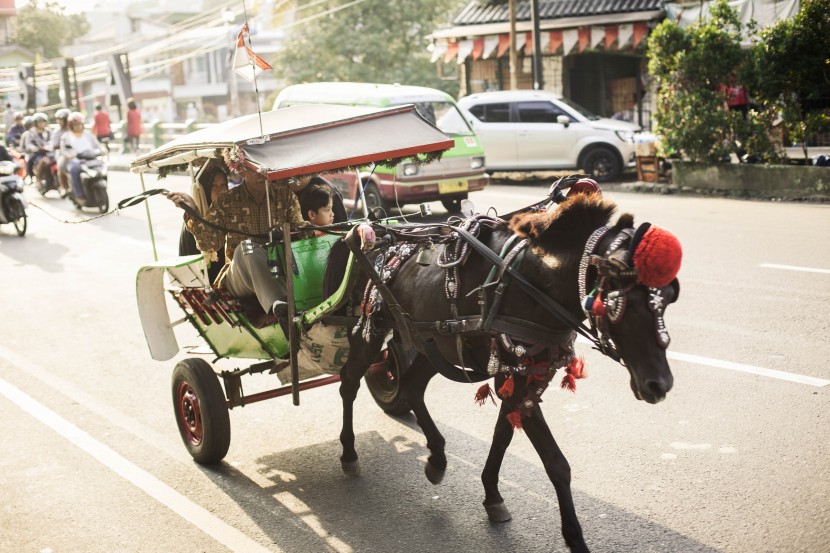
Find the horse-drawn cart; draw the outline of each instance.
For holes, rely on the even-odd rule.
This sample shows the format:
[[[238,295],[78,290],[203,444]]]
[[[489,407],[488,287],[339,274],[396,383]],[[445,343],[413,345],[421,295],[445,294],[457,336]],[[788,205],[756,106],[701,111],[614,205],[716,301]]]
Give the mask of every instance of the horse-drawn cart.
[[[483,478],[487,516],[498,523],[511,518],[498,489],[498,474],[515,428],[522,428],[538,452],[559,498],[563,537],[572,551],[587,551],[571,496],[569,466],[551,433],[540,408],[542,394],[560,370],[565,373],[561,386],[573,390],[583,364],[573,348],[577,332],[628,371],[633,396],[652,404],[664,400],[674,382],[666,357],[669,335],[662,315],[679,294],[680,243],[670,232],[645,222],[635,227],[633,214],[610,221],[617,204],[601,195],[596,183],[575,177],[554,184],[540,203],[503,217],[470,213],[439,225],[397,225],[381,216],[324,229],[333,235],[294,239],[287,225],[269,235],[268,247],[276,269],[287,275],[288,308],[281,325],[258,326],[243,302],[211,288],[200,256],[144,266],[138,276],[139,311],[153,359],[170,360],[179,350],[171,327],[178,322],[192,323],[217,357],[256,360],[249,367],[216,373],[204,359],[186,358],[174,370],[172,390],[176,419],[185,445],[197,462],[214,463],[226,455],[230,438],[228,409],[292,392],[297,405],[300,390],[340,380],[343,414],[341,467],[349,475],[360,473],[353,426],[353,402],[364,378],[376,402],[388,413],[414,412],[430,451],[424,472],[433,484],[441,482],[447,466],[445,443],[423,400],[429,380],[438,373],[460,382],[494,381],[477,388],[475,400],[502,399]],[[300,106],[263,114],[243,118],[181,138],[133,162],[135,172],[190,163],[199,158],[216,157],[222,148],[242,148],[246,164],[273,179],[296,177],[373,163],[425,162],[453,144],[410,106],[386,110],[321,106]],[[290,373],[291,385],[246,396],[240,381],[245,374],[281,371]],[[169,296],[185,315],[174,322],[167,311]],[[327,262],[337,247],[348,256],[342,264]],[[324,376],[312,379],[299,378],[311,364]],[[323,282],[324,265],[341,270]]]
[[[138,310],[153,359],[168,360],[180,353],[173,327],[181,323],[190,323],[218,358],[249,360],[250,366],[217,372],[203,357],[188,357],[177,364],[173,374],[172,391],[176,419],[185,446],[196,461],[209,464],[223,459],[231,442],[228,409],[292,393],[295,405],[299,404],[299,391],[339,381],[336,373],[347,354],[346,334],[359,317],[331,315],[343,304],[353,278],[355,251],[339,264],[339,284],[324,295],[323,279],[330,250],[361,219],[333,225],[316,236],[297,238],[296,229],[275,229],[267,246],[279,275],[293,275],[287,279],[289,324],[256,324],[263,314],[258,305],[250,305],[210,285],[203,256],[197,255],[152,263],[139,269],[137,279]],[[302,177],[375,163],[426,162],[452,146],[452,140],[421,118],[412,106],[384,110],[335,106],[301,106],[243,117],[181,137],[131,162],[131,171],[140,174],[150,170],[167,171],[187,165],[191,175],[197,170],[192,163],[221,158],[223,148],[242,148],[246,162],[271,180]],[[396,386],[398,353],[386,350],[368,372],[368,387],[383,407]],[[241,377],[256,373],[276,373],[289,383],[264,392],[245,395]],[[168,297],[181,309],[182,317],[168,312]]]

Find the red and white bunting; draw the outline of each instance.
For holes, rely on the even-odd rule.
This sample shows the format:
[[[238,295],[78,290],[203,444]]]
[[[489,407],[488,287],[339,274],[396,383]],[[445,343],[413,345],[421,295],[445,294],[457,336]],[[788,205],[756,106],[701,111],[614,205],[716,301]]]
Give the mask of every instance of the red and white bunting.
[[[273,69],[266,61],[254,53],[250,45],[249,29],[247,21],[238,34],[233,66],[234,71],[242,77],[251,82],[263,71]]]
[[[457,64],[463,64],[467,57],[472,53],[473,49],[473,40],[469,39],[459,41],[458,45]]]

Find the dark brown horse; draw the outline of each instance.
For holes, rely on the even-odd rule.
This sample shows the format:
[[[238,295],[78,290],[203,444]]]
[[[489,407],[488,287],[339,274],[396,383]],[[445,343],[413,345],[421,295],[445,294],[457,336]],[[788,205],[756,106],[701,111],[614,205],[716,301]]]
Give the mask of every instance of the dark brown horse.
[[[680,289],[674,276],[679,266],[679,249],[673,236],[661,231],[670,244],[666,255],[665,240],[657,240],[645,224],[635,231],[631,214],[622,215],[612,227],[607,226],[616,204],[598,195],[576,194],[555,210],[517,213],[509,222],[484,218],[453,232],[452,227],[421,230],[379,255],[387,262],[374,265],[395,274],[385,291],[359,285],[354,288],[353,307],[360,305],[364,316],[350,338],[350,357],[341,372],[343,470],[350,475],[359,473],[358,457],[354,447],[353,403],[361,381],[369,366],[377,360],[392,327],[395,331],[389,349],[398,371],[387,384],[388,396],[378,401],[389,413],[402,413],[411,408],[426,437],[430,456],[425,470],[430,481],[438,484],[446,468],[445,443],[423,401],[428,381],[439,372],[460,382],[493,379],[502,402],[491,448],[482,475],[485,492],[484,505],[491,521],[507,521],[510,517],[498,488],[499,469],[516,427],[522,428],[539,454],[559,500],[564,540],[572,551],[587,551],[570,490],[570,467],[546,424],[537,400],[558,368],[566,370],[565,384],[579,376],[580,362],[573,356],[574,327],[588,316],[593,325],[589,336],[606,354],[619,359],[628,370],[634,397],[654,404],[664,399],[674,381],[664,352],[669,340],[662,317],[665,306],[676,300]],[[479,249],[457,236],[475,234],[480,245],[507,258],[498,267]],[[492,396],[484,385],[478,398],[483,401]],[[395,231],[398,239],[407,232]]]

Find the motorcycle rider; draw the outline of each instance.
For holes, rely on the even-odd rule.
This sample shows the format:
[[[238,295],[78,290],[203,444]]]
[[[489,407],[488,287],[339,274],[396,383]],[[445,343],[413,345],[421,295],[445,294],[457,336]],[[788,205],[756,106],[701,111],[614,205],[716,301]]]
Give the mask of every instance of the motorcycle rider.
[[[66,161],[66,170],[71,177],[73,193],[76,203],[81,206],[86,205],[86,200],[81,181],[81,162],[77,157],[79,153],[101,150],[100,144],[91,131],[84,129],[84,116],[79,112],[72,112],[67,119],[68,130],[61,136],[61,155]]]
[[[6,140],[8,147],[16,149],[19,145],[21,136],[26,130],[23,124],[24,116],[23,112],[17,112],[15,115],[14,123],[11,128],[7,129]]]
[[[53,161],[57,163],[57,168],[56,175],[61,196],[64,197],[69,190],[65,166],[66,160],[61,154],[60,148],[61,144],[61,139],[67,128],[67,119],[72,112],[66,108],[61,108],[55,112],[55,118],[59,127],[52,135],[52,153]]]
[[[33,123],[33,127],[25,133],[21,140],[22,147],[27,156],[27,174],[34,178],[40,179],[43,178],[43,166],[40,162],[47,154],[50,148],[51,132],[47,127],[48,118],[45,113],[39,112],[32,117]],[[48,162],[46,167],[48,171]]]

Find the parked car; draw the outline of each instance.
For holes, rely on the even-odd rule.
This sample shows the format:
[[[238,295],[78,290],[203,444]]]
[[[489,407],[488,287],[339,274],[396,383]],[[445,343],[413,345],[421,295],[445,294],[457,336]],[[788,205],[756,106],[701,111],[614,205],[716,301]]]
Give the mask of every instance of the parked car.
[[[634,135],[641,129],[636,124],[597,116],[568,99],[548,91],[526,90],[478,92],[460,99],[457,104],[468,113],[468,120],[484,146],[487,172],[497,171],[578,169],[591,174],[595,180],[602,182],[616,179],[624,168],[635,163]]]
[[[414,104],[420,115],[453,139],[456,145],[444,154],[440,160],[426,165],[407,163],[395,167],[377,166],[372,174],[369,170],[361,171],[361,180],[371,179],[363,192],[369,209],[379,206],[388,209],[392,206],[440,200],[448,211],[458,211],[462,200],[467,197],[468,192],[485,189],[490,180],[484,169],[484,149],[451,96],[439,90],[423,87],[388,84],[338,82],[321,82],[289,86],[282,90],[275,101],[272,109],[304,104],[330,104],[377,107],[389,107]],[[348,206],[358,198],[357,179],[354,172],[326,174],[324,176],[342,192]]]

